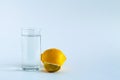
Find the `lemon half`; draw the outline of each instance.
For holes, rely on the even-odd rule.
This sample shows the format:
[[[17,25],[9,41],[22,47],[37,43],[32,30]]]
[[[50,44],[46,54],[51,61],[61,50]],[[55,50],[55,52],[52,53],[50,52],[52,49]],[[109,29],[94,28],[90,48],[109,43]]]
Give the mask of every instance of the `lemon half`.
[[[62,51],[58,49],[54,48],[50,48],[52,49],[48,49],[41,54],[41,61],[43,62],[45,69],[49,72],[54,72],[59,70],[64,63],[66,59],[66,57]]]

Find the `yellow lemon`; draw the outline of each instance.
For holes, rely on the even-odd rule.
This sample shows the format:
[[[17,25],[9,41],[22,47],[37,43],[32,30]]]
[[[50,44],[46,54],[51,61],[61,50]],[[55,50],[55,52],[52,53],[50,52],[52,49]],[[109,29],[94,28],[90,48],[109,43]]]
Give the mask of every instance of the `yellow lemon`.
[[[66,57],[62,51],[58,49],[54,48],[50,48],[52,49],[47,49],[47,50],[42,53],[44,54],[41,54],[41,61],[43,62],[45,69],[49,72],[54,72],[59,70],[60,68],[64,63],[66,59]]]

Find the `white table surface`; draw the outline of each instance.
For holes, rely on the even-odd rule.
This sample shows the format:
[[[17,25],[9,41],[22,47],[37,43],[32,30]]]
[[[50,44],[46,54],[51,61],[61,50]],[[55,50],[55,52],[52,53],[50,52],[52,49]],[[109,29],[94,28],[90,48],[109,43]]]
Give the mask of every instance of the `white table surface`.
[[[10,51],[14,53],[9,53],[10,49],[7,50],[5,54],[2,54],[3,57],[1,57],[0,79],[3,80],[25,80],[29,79],[32,80],[36,79],[37,80],[39,79],[46,80],[50,79],[55,80],[59,79],[60,80],[68,79],[71,80],[75,79],[82,80],[115,80],[113,79],[118,80],[120,79],[120,45],[120,40],[119,36],[120,32],[119,33],[120,28],[116,29],[114,33],[113,28],[108,30],[108,28],[95,28],[95,27],[85,28],[81,27],[83,28],[76,29],[72,29],[59,31],[61,29],[56,29],[52,31],[50,30],[44,29],[45,31],[42,36],[42,51],[43,51],[48,48],[55,47],[60,49],[63,50],[63,51],[67,57],[67,60],[60,71],[55,73],[48,73],[44,71],[43,72],[43,67],[40,68],[40,71],[36,72],[29,72],[21,71],[20,64],[21,60],[20,45],[12,45],[17,47],[13,49],[15,51]],[[45,34],[48,33],[49,33],[49,35]],[[64,32],[68,31],[67,32],[67,33]],[[74,30],[74,34],[73,32]]]

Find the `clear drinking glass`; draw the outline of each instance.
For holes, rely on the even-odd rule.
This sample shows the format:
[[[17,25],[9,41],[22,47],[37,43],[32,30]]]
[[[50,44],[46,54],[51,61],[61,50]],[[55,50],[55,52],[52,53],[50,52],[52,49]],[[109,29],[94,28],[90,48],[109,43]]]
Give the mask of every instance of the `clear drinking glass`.
[[[40,29],[30,28],[26,28],[28,29],[22,29],[22,69],[26,71],[35,71],[39,70],[40,64],[40,60],[41,46],[41,38]]]

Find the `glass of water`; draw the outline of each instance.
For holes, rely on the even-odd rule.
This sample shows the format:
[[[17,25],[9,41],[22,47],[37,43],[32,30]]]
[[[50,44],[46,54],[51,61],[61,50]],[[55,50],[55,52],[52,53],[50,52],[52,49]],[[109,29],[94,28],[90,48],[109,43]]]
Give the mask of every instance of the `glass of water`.
[[[41,46],[41,38],[40,29],[32,28],[27,28],[25,29],[26,28],[22,29],[22,34],[21,32],[22,40],[22,69],[26,71],[38,71],[40,66],[40,60]]]

